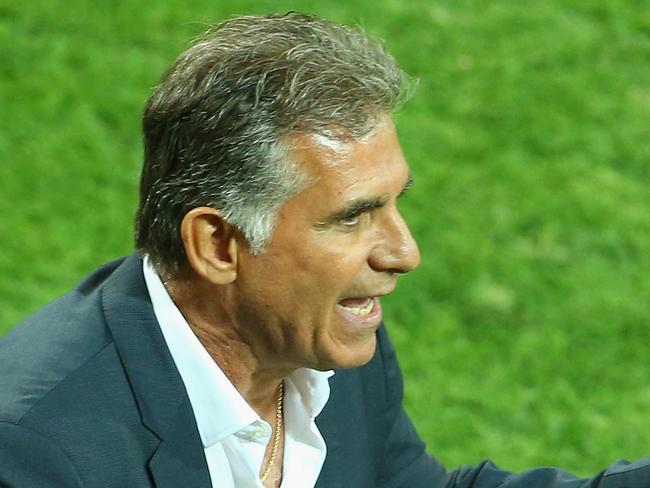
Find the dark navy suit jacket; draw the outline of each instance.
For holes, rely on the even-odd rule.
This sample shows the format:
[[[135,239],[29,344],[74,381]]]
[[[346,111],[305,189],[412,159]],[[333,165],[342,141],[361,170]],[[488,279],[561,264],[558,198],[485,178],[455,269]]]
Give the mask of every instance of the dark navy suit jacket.
[[[126,487],[204,488],[211,486],[203,449],[185,389],[157,324],[143,278],[140,255],[110,263],[89,276],[78,288],[41,310],[0,339],[0,486],[17,488]],[[579,480],[557,469],[543,468],[516,475],[499,469],[489,462],[448,471],[426,452],[402,406],[402,380],[393,349],[382,326],[378,332],[378,348],[372,360],[364,367],[339,371],[330,379],[332,396],[316,421],[329,449],[317,486],[321,488],[440,488],[444,487],[493,488],[555,487],[650,488],[650,459],[635,464],[619,463],[590,480]]]

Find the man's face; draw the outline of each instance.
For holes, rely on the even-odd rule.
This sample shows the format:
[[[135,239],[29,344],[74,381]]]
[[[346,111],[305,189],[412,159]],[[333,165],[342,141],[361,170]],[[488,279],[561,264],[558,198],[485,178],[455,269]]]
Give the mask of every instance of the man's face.
[[[272,358],[279,365],[323,369],[352,367],[364,364],[374,355],[376,343],[375,334],[382,317],[379,297],[394,291],[398,274],[410,271],[419,264],[418,248],[397,208],[397,199],[408,187],[411,180],[392,122],[386,118],[370,135],[360,140],[347,142],[314,135],[293,136],[291,155],[310,179],[307,187],[287,201],[280,209],[273,233],[263,253],[257,257],[245,252],[240,257],[236,282],[239,321],[267,359]]]

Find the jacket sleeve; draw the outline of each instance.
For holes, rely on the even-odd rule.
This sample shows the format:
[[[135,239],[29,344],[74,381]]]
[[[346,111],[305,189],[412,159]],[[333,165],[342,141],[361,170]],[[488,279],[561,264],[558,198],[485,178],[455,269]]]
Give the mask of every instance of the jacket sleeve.
[[[382,488],[650,488],[650,457],[631,463],[624,461],[619,461],[592,478],[580,479],[565,471],[555,468],[537,468],[518,474],[500,469],[490,461],[486,461],[474,467],[464,466],[448,472],[443,465],[426,453],[424,444],[418,436],[412,423],[402,405],[403,393],[403,381],[394,350],[383,327],[378,331],[378,341],[384,369],[388,404],[386,408],[387,436],[378,484]]]
[[[6,422],[0,422],[0,487],[5,488],[75,488],[83,485],[72,463],[62,450],[39,434],[14,423]]]
[[[450,473],[450,478],[445,488],[646,488],[650,487],[650,458],[645,458],[635,463],[630,463],[626,461],[619,461],[592,478],[580,479],[565,471],[555,468],[536,468],[517,474],[502,470],[488,460],[475,467],[464,466]]]

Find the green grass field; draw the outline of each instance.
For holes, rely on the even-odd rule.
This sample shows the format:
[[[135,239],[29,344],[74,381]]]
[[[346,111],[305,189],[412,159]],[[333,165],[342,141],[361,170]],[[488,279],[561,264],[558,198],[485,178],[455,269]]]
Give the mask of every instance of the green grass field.
[[[513,471],[540,465],[560,466],[582,475],[592,474],[619,458],[637,458],[650,453],[650,179],[650,3],[646,0],[522,0],[368,1],[134,1],[31,0],[0,5],[0,332],[68,289],[102,262],[130,252],[141,151],[139,121],[142,105],[160,75],[189,40],[214,21],[237,14],[297,10],[315,13],[338,21],[360,23],[384,41],[408,72],[421,78],[416,96],[397,117],[401,138],[417,184],[401,205],[421,248],[423,262],[386,301],[387,322],[399,353],[406,380],[406,405],[430,450],[450,467],[489,458]]]

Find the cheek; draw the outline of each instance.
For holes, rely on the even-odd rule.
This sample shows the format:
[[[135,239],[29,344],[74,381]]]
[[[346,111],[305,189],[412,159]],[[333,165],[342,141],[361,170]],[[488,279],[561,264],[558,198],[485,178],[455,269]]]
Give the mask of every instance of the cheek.
[[[367,266],[367,254],[360,251],[358,247],[339,242],[334,245],[316,248],[311,252],[298,256],[295,268],[302,283],[317,295],[339,295],[347,289],[357,278]]]
[[[369,270],[368,261],[368,244],[361,235],[350,234],[313,232],[303,235],[299,245],[293,240],[290,246],[284,246],[278,243],[262,255],[247,262],[243,271],[249,287],[266,307],[283,308],[287,314],[296,309],[315,308],[322,310],[323,304],[330,304],[335,301],[361,278]]]
[[[311,315],[311,311],[317,309],[322,312],[322,306],[319,302],[331,301],[337,293],[336,281],[340,272],[339,268],[330,266],[327,260],[319,259],[317,253],[294,252],[293,254],[281,254],[277,253],[261,256],[250,263],[254,266],[249,266],[241,276],[240,286],[242,294],[247,296],[258,310],[265,310],[272,315],[277,316],[280,320],[294,318],[298,314],[305,316]]]

